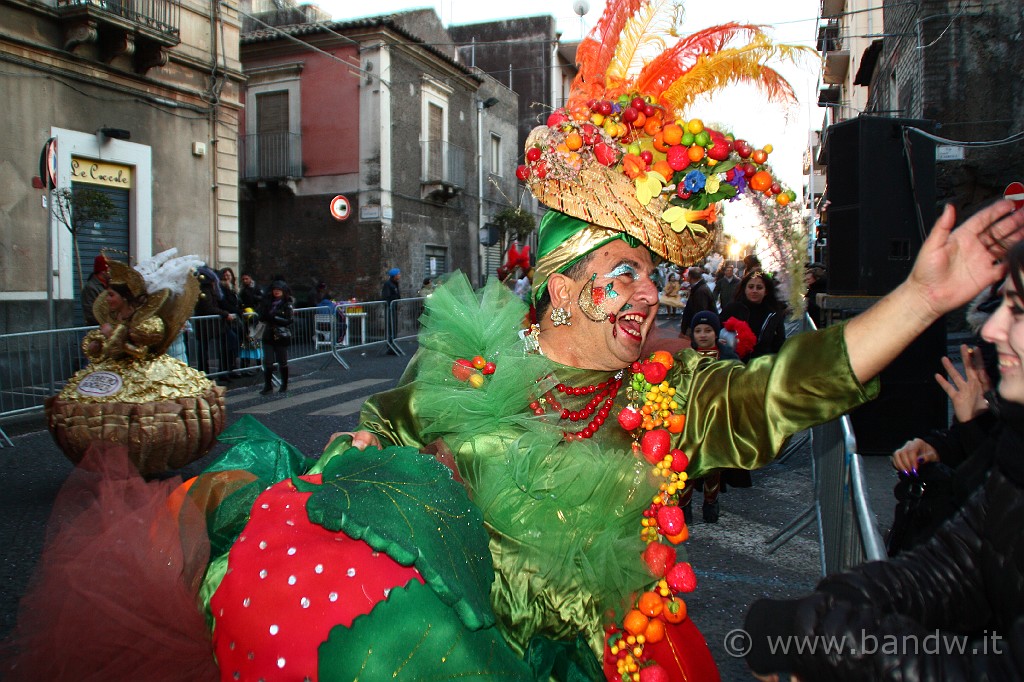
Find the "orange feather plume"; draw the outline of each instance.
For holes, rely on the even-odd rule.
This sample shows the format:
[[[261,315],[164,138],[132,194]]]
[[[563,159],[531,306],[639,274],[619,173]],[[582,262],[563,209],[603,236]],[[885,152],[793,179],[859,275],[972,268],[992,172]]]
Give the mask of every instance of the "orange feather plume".
[[[605,78],[607,70],[614,56],[621,32],[634,13],[646,4],[646,0],[611,0],[607,4],[599,21],[577,49],[576,59],[578,71],[571,89],[570,105],[603,95],[605,90]]]

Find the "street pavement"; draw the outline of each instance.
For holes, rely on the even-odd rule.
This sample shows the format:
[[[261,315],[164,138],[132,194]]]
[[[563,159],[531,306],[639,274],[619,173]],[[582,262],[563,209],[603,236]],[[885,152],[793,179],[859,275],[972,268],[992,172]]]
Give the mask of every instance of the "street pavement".
[[[752,679],[741,658],[730,657],[723,644],[728,632],[741,627],[746,609],[753,600],[764,597],[783,598],[802,594],[812,589],[821,575],[816,527],[813,523],[772,555],[766,551],[766,541],[813,503],[810,454],[806,439],[798,434],[788,455],[753,474],[754,486],[749,489],[731,489],[720,497],[721,517],[717,525],[702,522],[699,493],[694,496],[694,519],[686,550],[699,578],[698,589],[687,599],[690,616],[704,634],[725,681]],[[352,367],[347,371],[331,359],[318,358],[292,363],[292,380],[288,394],[258,395],[262,385],[255,375],[230,383],[227,398],[229,423],[249,413],[310,457],[322,452],[332,432],[350,430],[356,425],[361,403],[367,396],[395,386],[412,354],[415,342],[400,342],[408,356],[383,356],[379,349],[351,350],[343,355]],[[50,505],[72,467],[52,441],[40,415],[0,424],[15,444],[0,450],[0,543],[4,555],[0,565],[0,638],[13,626],[17,604],[38,559]],[[893,477],[886,458],[869,458],[865,463],[869,488],[883,530],[891,518]],[[193,476],[222,451],[220,444],[210,454],[179,472],[185,477]],[[661,319],[662,334],[671,335],[678,320]]]

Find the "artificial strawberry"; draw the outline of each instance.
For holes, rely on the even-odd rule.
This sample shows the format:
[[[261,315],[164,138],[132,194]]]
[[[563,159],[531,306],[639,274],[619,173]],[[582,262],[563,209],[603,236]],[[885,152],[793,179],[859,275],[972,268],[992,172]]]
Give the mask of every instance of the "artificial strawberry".
[[[594,156],[601,165],[609,167],[614,165],[618,162],[619,156],[619,152],[610,145],[604,142],[598,142],[593,147]]]
[[[691,565],[687,562],[680,562],[671,567],[666,575],[666,580],[670,589],[676,592],[682,592],[686,593],[691,592],[696,588],[697,580]]]
[[[670,682],[670,677],[666,669],[656,663],[644,667],[639,670],[639,682]]]
[[[642,363],[641,368],[643,374],[646,381],[653,385],[660,384],[667,377],[667,368],[660,362],[651,361]]]
[[[229,553],[228,572],[210,601],[215,622],[214,645],[217,659],[226,679],[235,673],[242,679],[317,678],[319,645],[336,625],[351,626],[354,617],[369,613],[392,589],[422,578],[415,568],[401,566],[384,552],[378,552],[362,541],[311,523],[305,509],[311,493],[299,493],[290,479],[264,490],[253,505],[250,520]],[[302,478],[319,483],[320,475]]]
[[[657,514],[658,527],[665,536],[674,536],[680,533],[685,526],[685,521],[682,509],[676,505],[666,505],[659,508]]]
[[[641,426],[643,419],[643,414],[632,406],[625,406],[620,412],[618,416],[618,422],[624,430],[631,431]]]
[[[670,434],[667,430],[658,428],[647,431],[641,438],[641,451],[645,459],[653,465],[661,461],[671,448],[671,438]]]
[[[689,464],[689,460],[686,454],[681,449],[674,449],[669,453],[672,457],[671,468],[673,472],[680,473],[685,471]]]
[[[674,565],[676,561],[676,550],[660,542],[650,542],[643,553],[643,558],[653,576],[660,579],[664,577],[670,567]]]

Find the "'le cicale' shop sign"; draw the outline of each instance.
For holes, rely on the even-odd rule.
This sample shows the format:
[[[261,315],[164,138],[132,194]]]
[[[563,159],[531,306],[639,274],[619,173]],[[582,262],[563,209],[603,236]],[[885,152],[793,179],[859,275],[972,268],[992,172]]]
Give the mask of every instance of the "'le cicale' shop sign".
[[[84,158],[72,157],[71,162],[71,173],[73,182],[77,182],[126,189],[130,189],[132,168],[124,165],[107,163]]]

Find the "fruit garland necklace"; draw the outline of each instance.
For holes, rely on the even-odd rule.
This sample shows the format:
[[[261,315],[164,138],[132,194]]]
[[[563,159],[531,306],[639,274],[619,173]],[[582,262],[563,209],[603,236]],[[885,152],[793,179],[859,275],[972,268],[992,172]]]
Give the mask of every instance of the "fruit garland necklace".
[[[634,362],[631,368],[633,373],[627,392],[629,403],[618,415],[619,425],[634,435],[634,447],[653,467],[654,476],[660,479],[659,490],[642,516],[640,535],[646,546],[642,557],[657,581],[651,589],[640,594],[619,625],[611,625],[606,630],[605,671],[609,679],[626,682],[642,682],[647,679],[658,679],[666,672],[646,654],[645,645],[660,642],[666,635],[666,624],[677,624],[686,618],[686,605],[679,595],[693,591],[696,586],[696,577],[689,562],[678,561],[675,546],[687,540],[689,533],[678,501],[687,479],[688,457],[680,450],[671,448],[671,436],[682,432],[686,420],[675,397],[676,391],[664,380],[675,362],[670,352],[658,351],[642,362]]]

